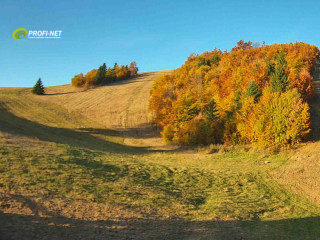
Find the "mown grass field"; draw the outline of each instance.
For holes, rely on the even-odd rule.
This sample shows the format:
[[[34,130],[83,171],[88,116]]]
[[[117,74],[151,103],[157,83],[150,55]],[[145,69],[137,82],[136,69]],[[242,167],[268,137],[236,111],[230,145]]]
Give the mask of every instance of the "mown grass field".
[[[152,115],[148,109],[149,92],[153,79],[161,73],[154,72],[120,84],[82,91],[76,91],[69,86],[47,88],[48,96],[32,96],[28,88],[0,88],[0,237],[4,239],[277,239],[320,239],[319,164],[317,160],[319,153],[318,142],[308,144],[302,148],[279,154],[264,153],[244,146],[232,147],[213,146],[213,153],[208,154],[208,148],[190,149],[179,149],[174,146],[165,146],[152,126]],[[111,112],[117,112],[113,117]]]

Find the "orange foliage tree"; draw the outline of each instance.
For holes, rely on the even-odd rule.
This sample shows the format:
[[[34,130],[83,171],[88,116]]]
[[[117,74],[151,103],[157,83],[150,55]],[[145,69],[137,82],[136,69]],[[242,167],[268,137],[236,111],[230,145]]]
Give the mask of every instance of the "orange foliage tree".
[[[163,127],[162,135],[165,140],[185,144],[204,144],[222,142],[238,142],[259,143],[266,146],[278,141],[282,142],[274,145],[281,148],[295,143],[304,138],[308,131],[308,123],[309,119],[304,101],[313,95],[312,72],[319,54],[317,47],[304,43],[266,45],[240,41],[230,52],[215,49],[211,52],[205,52],[200,55],[192,54],[182,66],[171,73],[160,77],[155,81],[151,92],[150,105],[155,113],[157,123]],[[274,100],[269,102],[265,99],[266,89],[270,89],[269,97],[280,102],[286,98],[288,94],[292,97],[291,101],[299,106],[297,112],[305,114],[303,118],[299,118],[299,123],[290,124],[283,130],[287,139],[280,137],[275,137],[268,141],[256,135],[268,134],[264,132],[252,132],[261,116],[256,114],[263,112],[257,110],[257,106],[262,107],[266,102],[275,104]],[[208,110],[213,102],[214,106],[211,110],[215,112],[208,115]],[[271,83],[275,90],[280,88],[282,93],[271,91]],[[294,132],[294,127],[300,130],[295,134],[287,134],[287,132]],[[285,105],[285,107],[294,109],[294,105]],[[271,135],[277,134],[270,129]],[[248,118],[251,122],[245,122]],[[207,116],[214,116],[212,119]],[[296,92],[290,94],[286,92]],[[301,103],[296,99],[301,99]]]
[[[113,68],[107,68],[105,64],[101,65],[98,69],[93,69],[87,73],[86,73],[84,77],[82,73],[81,73],[74,76],[71,81],[72,86],[77,87],[89,87],[95,85],[101,85],[106,84],[110,82],[128,79],[129,78],[134,76],[138,74],[138,68],[136,62],[132,61],[134,62],[131,62],[129,68],[128,66],[120,65],[120,66],[116,63],[115,63]]]

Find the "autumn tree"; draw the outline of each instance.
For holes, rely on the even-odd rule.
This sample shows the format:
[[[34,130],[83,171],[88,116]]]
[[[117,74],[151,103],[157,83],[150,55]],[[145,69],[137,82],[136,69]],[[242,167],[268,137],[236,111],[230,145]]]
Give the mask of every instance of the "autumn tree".
[[[300,142],[309,132],[309,109],[308,104],[303,102],[301,96],[295,88],[284,93],[276,92],[272,92],[267,89],[263,94],[259,103],[255,104],[253,97],[250,97],[244,101],[242,109],[238,112],[237,119],[238,123],[237,128],[242,140],[247,143],[252,143],[274,149],[281,149],[290,147]]]
[[[85,76],[81,73],[74,76],[71,81],[72,85],[76,87],[85,87],[87,88],[92,86],[115,81],[127,79],[137,74],[138,68],[136,64],[136,62],[131,62],[129,68],[128,65],[121,65],[119,66],[116,62],[113,67],[114,68],[107,68],[106,63],[104,63],[97,69],[93,69],[85,74]]]
[[[162,135],[165,140],[183,144],[203,144],[215,142],[235,143],[239,141],[250,143],[282,147],[296,143],[305,137],[307,133],[306,125],[308,121],[307,108],[304,101],[311,96],[313,91],[312,72],[320,52],[317,47],[304,43],[286,44],[260,45],[250,42],[239,41],[236,47],[230,52],[215,49],[211,52],[205,52],[199,55],[191,54],[183,65],[171,73],[160,77],[154,82],[151,93],[150,104],[155,113],[157,123],[163,127]],[[290,117],[286,108],[299,112],[305,117],[288,122],[283,119]],[[267,104],[277,104],[277,100],[282,103],[281,107],[274,109]],[[266,118],[270,122],[273,118],[282,123],[265,124]],[[279,116],[263,113],[270,110],[278,112]],[[262,113],[259,108],[264,109]]]
[[[84,76],[83,77],[83,73],[81,73],[76,75],[72,78],[71,82],[72,86],[77,87],[81,87],[85,85],[86,80]]]
[[[135,76],[138,72],[139,68],[138,70],[137,63],[134,61],[132,61],[129,66],[128,69],[130,73],[130,76]]]
[[[115,70],[115,74],[117,79],[119,80],[123,80],[129,78],[130,76],[130,72],[128,71],[128,67],[124,66],[121,66],[116,69],[118,70]]]
[[[253,48],[252,43],[251,41],[246,42],[243,40],[239,40],[241,41],[237,42],[237,46],[232,49],[232,51],[236,51],[241,49],[246,50],[244,49],[249,49]]]
[[[85,77],[86,83],[85,81],[85,86],[88,87],[96,84],[97,78],[97,69],[94,69],[92,70],[87,73],[86,73]]]

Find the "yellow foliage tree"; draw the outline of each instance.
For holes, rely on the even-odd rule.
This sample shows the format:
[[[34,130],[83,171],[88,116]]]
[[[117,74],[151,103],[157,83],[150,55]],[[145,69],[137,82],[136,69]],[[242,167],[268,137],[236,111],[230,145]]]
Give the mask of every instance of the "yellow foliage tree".
[[[86,87],[94,85],[95,81],[96,83],[97,77],[97,69],[94,69],[92,70],[87,73],[86,73],[85,77],[86,81],[85,85],[88,86]]]
[[[252,96],[244,101],[242,107],[237,116],[237,129],[243,141],[247,143],[253,143],[275,149],[281,149],[289,147],[299,143],[302,139],[306,137],[310,130],[309,127],[309,119],[310,117],[308,104],[303,101],[297,89],[292,89],[285,93],[273,92],[265,90],[259,103],[255,104]]]
[[[194,54],[190,55],[185,63],[171,74],[159,77],[154,83],[151,93],[150,104],[156,115],[156,120],[163,128],[163,138],[185,144],[196,144],[196,140],[202,143],[206,137],[190,137],[197,135],[195,131],[200,131],[199,125],[206,126],[207,131],[211,132],[210,126],[219,126],[222,132],[218,131],[212,131],[212,139],[207,142],[235,142],[239,140],[250,143],[257,142],[262,145],[274,145],[281,147],[299,142],[308,133],[306,125],[308,121],[307,104],[303,102],[313,95],[312,71],[319,55],[318,47],[304,43],[263,45],[259,46],[249,42],[239,41],[237,46],[229,52],[216,50],[198,55]],[[206,108],[213,99],[215,103],[215,110],[220,118],[212,120],[213,125],[203,123]],[[299,117],[286,121],[282,120],[289,116],[285,107],[290,108],[293,100],[298,106],[303,118]],[[259,98],[258,94],[271,85],[276,87],[277,83],[280,87],[285,84],[283,95],[279,93],[272,93],[267,91]],[[281,116],[273,116],[267,109],[266,104],[279,104],[279,108],[270,109]],[[254,80],[255,84],[250,92],[257,93],[254,102],[248,93],[248,84]],[[282,132],[277,128],[283,127],[285,122],[287,128]],[[263,109],[269,114],[263,114],[259,108]],[[274,121],[272,125],[266,123]],[[288,98],[290,92],[292,99]],[[301,132],[295,132],[297,128]],[[280,80],[284,80],[282,85]]]
[[[71,82],[72,86],[77,87],[82,87],[84,86],[86,81],[84,75],[83,77],[83,73],[79,73],[81,74],[78,74],[73,77]]]

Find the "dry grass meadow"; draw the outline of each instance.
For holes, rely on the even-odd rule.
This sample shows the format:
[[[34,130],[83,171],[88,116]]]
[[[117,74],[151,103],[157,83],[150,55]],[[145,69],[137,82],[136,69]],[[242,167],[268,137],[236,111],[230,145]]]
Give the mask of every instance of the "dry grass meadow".
[[[190,239],[320,239],[320,158],[319,125],[320,107],[317,94],[312,102],[313,127],[312,140],[296,149],[280,153],[270,153],[244,146],[225,147],[217,146],[189,149],[165,145],[161,140],[158,130],[152,122],[153,116],[148,107],[149,94],[153,80],[163,72],[143,73],[132,79],[97,88],[77,90],[67,85],[46,88],[47,94],[43,96],[33,96],[28,88],[0,88],[0,239]],[[320,79],[316,77],[316,85]]]

